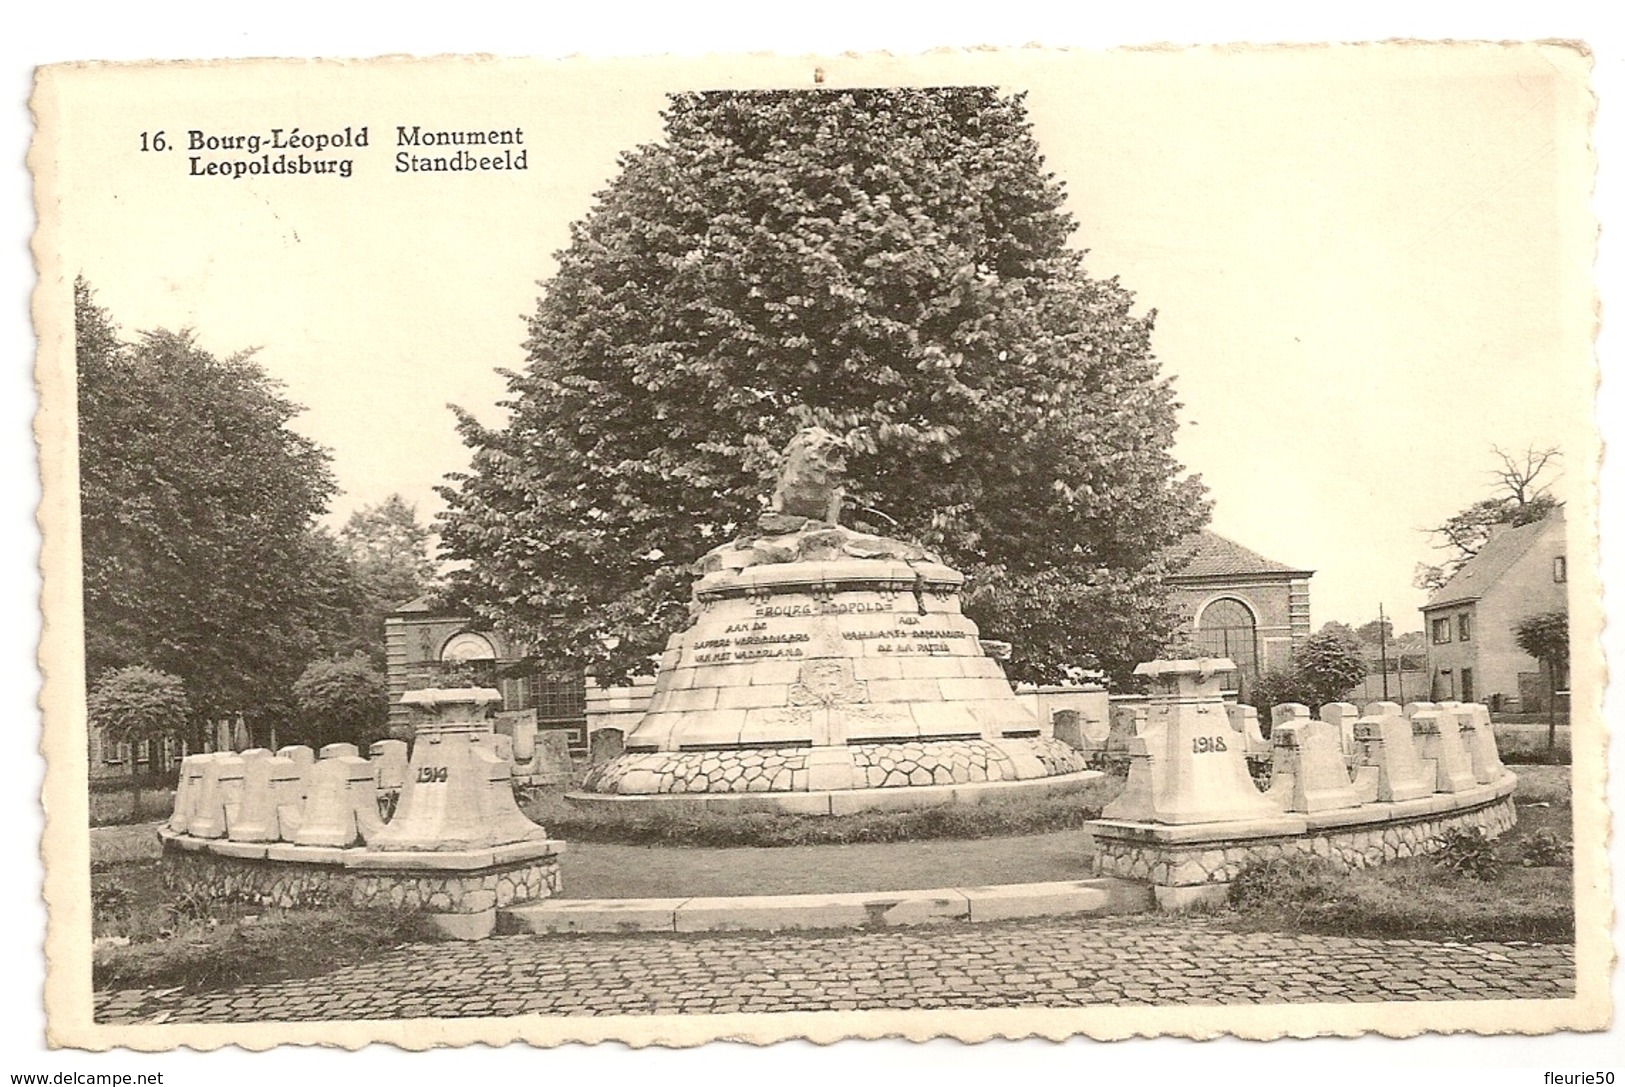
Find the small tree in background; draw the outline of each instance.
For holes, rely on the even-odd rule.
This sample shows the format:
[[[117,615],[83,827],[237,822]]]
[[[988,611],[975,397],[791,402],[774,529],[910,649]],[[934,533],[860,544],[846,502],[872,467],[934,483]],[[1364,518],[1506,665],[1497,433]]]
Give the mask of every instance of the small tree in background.
[[[384,665],[383,631],[386,617],[398,606],[439,587],[436,565],[431,556],[431,531],[418,521],[415,507],[394,493],[383,502],[354,511],[336,536],[336,543],[349,559],[360,600],[359,624],[362,643],[376,666]]]
[[[1249,702],[1265,717],[1272,706],[1292,702],[1301,703],[1315,709],[1324,704],[1341,700],[1365,678],[1367,667],[1364,651],[1358,639],[1345,624],[1328,623],[1296,650],[1290,668],[1266,672],[1255,685]]]
[[[1520,648],[1545,666],[1548,678],[1548,756],[1555,750],[1557,676],[1568,668],[1569,654],[1568,617],[1565,610],[1531,615],[1520,621],[1513,630]]]
[[[364,654],[358,653],[350,657],[316,661],[307,667],[294,685],[293,692],[308,738],[325,742],[351,742],[363,750],[385,733],[388,699],[387,683]]]
[[[1358,640],[1349,629],[1341,624],[1327,624],[1322,630],[1310,636],[1294,655],[1293,667],[1309,697],[1308,703],[1315,706],[1342,700],[1368,673],[1363,650]]]
[[[176,734],[186,725],[191,713],[183,681],[177,676],[136,664],[105,673],[89,694],[87,705],[90,725],[104,731],[106,742],[130,744],[132,754],[141,742],[149,743],[149,752],[156,753],[166,737]],[[131,783],[138,812],[140,780],[132,766]]]

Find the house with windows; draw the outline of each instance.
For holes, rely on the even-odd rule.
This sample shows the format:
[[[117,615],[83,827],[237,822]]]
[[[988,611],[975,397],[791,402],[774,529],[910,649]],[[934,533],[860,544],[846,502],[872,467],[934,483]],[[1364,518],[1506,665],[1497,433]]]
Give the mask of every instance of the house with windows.
[[[1171,603],[1183,619],[1181,630],[1198,651],[1214,657],[1228,657],[1239,667],[1235,681],[1238,695],[1244,700],[1262,673],[1287,668],[1293,652],[1310,634],[1309,580],[1314,572],[1269,559],[1215,532],[1203,529],[1186,540],[1173,554],[1177,572],[1167,577]]]
[[[1542,665],[1519,648],[1514,628],[1530,615],[1567,610],[1567,560],[1565,515],[1560,505],[1550,517],[1528,525],[1496,525],[1481,549],[1422,605],[1433,700],[1484,701],[1494,709],[1531,712],[1545,709],[1552,694]],[[1558,697],[1567,690],[1567,676],[1558,676]]]

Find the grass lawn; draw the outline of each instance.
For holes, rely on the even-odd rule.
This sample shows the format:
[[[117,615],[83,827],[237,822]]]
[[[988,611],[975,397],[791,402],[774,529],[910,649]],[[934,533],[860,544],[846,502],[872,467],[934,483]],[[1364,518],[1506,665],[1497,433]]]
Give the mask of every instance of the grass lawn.
[[[155,823],[93,828],[90,834],[93,955],[93,983],[97,989],[148,987],[215,988],[321,974],[339,965],[362,961],[402,945],[436,938],[421,915],[395,911],[361,911],[347,908],[279,910],[177,896],[162,884]]]
[[[1089,842],[1085,831],[1073,829],[1044,834],[961,840],[777,847],[708,848],[571,843],[562,860],[563,898],[693,897],[882,891],[1088,878]]]
[[[646,846],[765,847],[831,846],[999,838],[1079,829],[1122,791],[1125,778],[1106,774],[1064,794],[1042,797],[990,798],[979,804],[942,804],[896,811],[872,811],[836,816],[795,815],[769,810],[707,811],[677,805],[612,807],[573,804],[565,799],[563,789],[528,791],[520,796],[520,806],[527,816],[567,842]]]
[[[1452,871],[1440,856],[1407,859],[1341,876],[1319,864],[1278,865],[1251,873],[1256,882],[1250,888],[1233,885],[1232,906],[1221,914],[1243,928],[1391,938],[1573,942],[1574,906],[1571,851],[1573,831],[1568,766],[1514,766],[1520,781],[1514,797],[1519,823],[1493,843],[1494,871],[1482,878]]]

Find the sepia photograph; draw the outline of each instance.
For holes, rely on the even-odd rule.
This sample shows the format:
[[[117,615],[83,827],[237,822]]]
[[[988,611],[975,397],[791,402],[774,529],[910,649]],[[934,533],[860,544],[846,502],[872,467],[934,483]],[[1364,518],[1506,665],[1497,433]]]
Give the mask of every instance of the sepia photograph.
[[[52,64],[31,91],[41,544],[47,1030],[52,1045],[88,1050],[497,1042],[697,1045],[714,1039],[1284,1037],[1606,1030],[1613,970],[1600,575],[1592,54],[1582,43],[1553,40],[918,53]]]

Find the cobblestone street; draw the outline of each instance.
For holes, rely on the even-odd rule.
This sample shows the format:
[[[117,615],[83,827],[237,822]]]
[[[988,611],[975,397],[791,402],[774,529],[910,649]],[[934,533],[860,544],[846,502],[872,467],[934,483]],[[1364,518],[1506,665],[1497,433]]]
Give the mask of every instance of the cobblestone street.
[[[1564,998],[1574,995],[1574,958],[1572,945],[1465,944],[1236,932],[1202,919],[1160,924],[1142,917],[1110,917],[830,933],[585,936],[571,937],[501,936],[477,943],[406,947],[369,963],[337,969],[321,976],[198,994],[131,990],[96,994],[97,1022],[213,1022],[505,1016],[528,1014],[584,1015],[1150,1004],[1190,1004]]]

